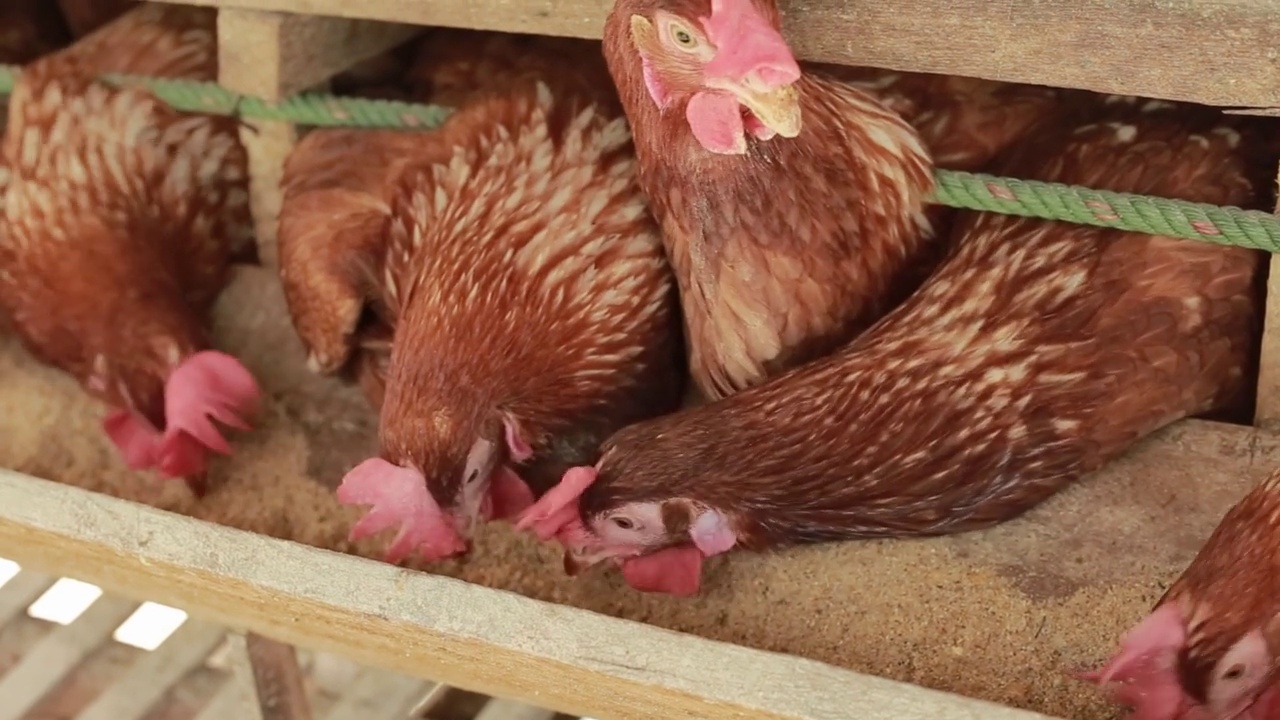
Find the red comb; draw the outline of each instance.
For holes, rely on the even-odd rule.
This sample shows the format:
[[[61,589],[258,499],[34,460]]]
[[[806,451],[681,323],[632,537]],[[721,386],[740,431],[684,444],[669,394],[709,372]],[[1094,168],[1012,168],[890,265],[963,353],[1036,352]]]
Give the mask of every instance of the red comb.
[[[1176,720],[1184,715],[1190,701],[1183,690],[1176,671],[1177,653],[1186,640],[1185,624],[1177,606],[1171,603],[1155,610],[1127,633],[1121,642],[1119,651],[1099,670],[1079,674],[1077,678],[1107,687],[1114,702],[1133,708],[1131,720]]]
[[[386,551],[386,562],[397,563],[416,549],[426,560],[436,560],[464,552],[466,545],[427,489],[425,479],[419,471],[394,465],[380,458],[373,458],[363,462],[347,473],[336,493],[339,501],[349,505],[369,505],[373,508],[350,530],[349,539],[353,541],[396,526],[401,528]]]
[[[708,36],[718,49],[715,55],[705,66],[705,72],[709,77],[741,79],[753,73],[771,88],[782,87],[800,79],[801,70],[791,50],[778,30],[764,17],[751,0],[712,0],[711,16],[702,20]]]
[[[235,357],[216,351],[204,351],[189,356],[169,376],[165,387],[166,439],[178,433],[186,433],[209,449],[222,454],[230,454],[230,447],[212,421],[216,420],[223,425],[243,430],[251,428],[247,420],[256,414],[261,392],[253,376]]]
[[[544,541],[553,537],[578,518],[578,500],[588,487],[599,477],[596,468],[589,466],[579,466],[568,470],[557,485],[546,493],[535,503],[522,513],[515,524],[517,530],[532,529],[539,538]]]

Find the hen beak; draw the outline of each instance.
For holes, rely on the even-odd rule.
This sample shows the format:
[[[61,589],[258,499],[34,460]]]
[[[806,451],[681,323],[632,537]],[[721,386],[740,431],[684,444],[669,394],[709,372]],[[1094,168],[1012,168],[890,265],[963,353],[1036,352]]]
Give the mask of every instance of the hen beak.
[[[565,574],[571,577],[578,575],[605,560],[614,557],[617,553],[603,547],[591,547],[572,547],[565,550],[563,561]]]
[[[776,134],[786,138],[797,137],[801,129],[801,114],[799,93],[794,82],[779,86],[771,87],[760,79],[756,73],[752,73],[737,81],[726,78],[709,78],[706,82],[706,87],[730,93],[759,120],[761,124]]]

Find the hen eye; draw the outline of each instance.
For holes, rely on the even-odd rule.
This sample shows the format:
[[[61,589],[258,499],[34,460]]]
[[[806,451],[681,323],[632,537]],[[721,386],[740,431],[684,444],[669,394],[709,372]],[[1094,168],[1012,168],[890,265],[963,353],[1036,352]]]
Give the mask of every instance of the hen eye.
[[[694,35],[687,29],[679,25],[672,25],[670,35],[677,45],[685,49],[693,49],[697,47],[698,42]]]
[[[623,530],[630,530],[635,527],[635,523],[630,518],[619,516],[611,519],[614,525]]]
[[[1225,680],[1238,680],[1243,676],[1245,669],[1242,664],[1235,664],[1228,669],[1221,677]]]

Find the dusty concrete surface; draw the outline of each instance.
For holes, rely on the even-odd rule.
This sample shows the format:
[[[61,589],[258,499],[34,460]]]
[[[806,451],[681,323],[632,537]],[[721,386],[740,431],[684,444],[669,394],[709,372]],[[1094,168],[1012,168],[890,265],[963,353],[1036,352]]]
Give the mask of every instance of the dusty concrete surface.
[[[1145,612],[1194,554],[1226,509],[1280,462],[1280,442],[1240,428],[1187,421],[1147,442],[1102,474],[1060,495],[1026,518],[984,533],[922,541],[848,543],[761,556],[738,554],[710,565],[702,597],[684,600],[634,594],[614,575],[602,572],[574,581],[561,575],[556,551],[496,525],[481,534],[471,559],[437,565],[429,570],[540,598],[759,648],[797,654],[861,671],[1070,718],[1093,720],[1115,715],[1090,689],[1068,678],[1068,671],[1102,661],[1121,632]],[[243,357],[272,396],[259,431],[239,439],[237,457],[215,465],[210,495],[197,504],[183,486],[125,470],[98,429],[102,411],[62,374],[36,365],[10,337],[0,342],[0,465],[244,529],[378,558],[379,540],[350,545],[344,537],[360,511],[339,506],[330,491],[345,471],[372,449],[375,418],[357,389],[308,375],[277,284],[267,270],[242,271],[221,307],[218,333],[222,347]]]

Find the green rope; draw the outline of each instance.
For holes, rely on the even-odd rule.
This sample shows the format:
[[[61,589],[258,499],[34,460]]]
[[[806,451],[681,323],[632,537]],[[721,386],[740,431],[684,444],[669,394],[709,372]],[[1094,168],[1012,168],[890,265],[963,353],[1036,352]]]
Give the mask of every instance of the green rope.
[[[1280,253],[1280,219],[1269,213],[1162,198],[949,170],[937,170],[934,202],[952,207],[1104,227]],[[161,100],[180,111],[294,122],[305,126],[411,129],[431,129],[439,126],[452,111],[448,108],[419,104],[305,93],[275,103],[235,93],[215,83],[171,80],[133,76],[106,76],[107,81],[118,86],[139,85],[149,88]],[[11,92],[21,70],[17,66],[0,64],[0,96]]]

